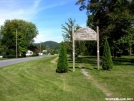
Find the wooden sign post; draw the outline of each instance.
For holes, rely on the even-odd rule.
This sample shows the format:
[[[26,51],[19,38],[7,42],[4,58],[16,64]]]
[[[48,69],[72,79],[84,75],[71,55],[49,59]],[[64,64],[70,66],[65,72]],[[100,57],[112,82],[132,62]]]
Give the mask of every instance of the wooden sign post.
[[[97,66],[99,71],[100,60],[99,57],[99,28],[97,25],[97,34],[93,29],[89,28],[82,28],[78,29],[74,34],[74,27],[72,27],[72,35],[73,49],[73,71],[75,71],[75,40],[86,40],[84,41],[89,40],[91,40],[89,41],[93,40],[97,41]]]
[[[99,27],[97,25],[97,66],[99,71],[100,62],[100,58],[99,47]]]
[[[72,45],[73,49],[73,73],[75,70],[75,46],[74,33],[74,26],[72,26],[72,37],[73,47]]]

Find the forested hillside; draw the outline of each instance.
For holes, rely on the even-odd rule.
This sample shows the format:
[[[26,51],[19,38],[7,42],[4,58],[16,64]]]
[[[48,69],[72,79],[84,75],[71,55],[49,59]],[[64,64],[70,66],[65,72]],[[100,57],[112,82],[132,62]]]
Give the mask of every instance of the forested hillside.
[[[41,43],[41,47],[42,46],[46,49],[59,49],[59,43],[52,41],[48,41],[40,43],[38,43],[36,43],[34,44],[38,47],[40,47],[40,45]]]

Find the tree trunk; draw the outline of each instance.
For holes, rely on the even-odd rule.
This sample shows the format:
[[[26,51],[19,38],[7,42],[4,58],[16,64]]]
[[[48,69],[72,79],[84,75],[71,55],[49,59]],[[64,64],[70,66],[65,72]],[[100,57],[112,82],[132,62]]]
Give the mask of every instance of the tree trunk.
[[[130,45],[129,50],[129,55],[132,55],[132,47]]]

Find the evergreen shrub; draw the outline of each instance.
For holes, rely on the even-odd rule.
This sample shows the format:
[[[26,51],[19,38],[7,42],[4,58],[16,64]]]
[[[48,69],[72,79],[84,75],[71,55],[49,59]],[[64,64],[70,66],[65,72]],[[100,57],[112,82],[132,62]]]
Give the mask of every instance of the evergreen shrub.
[[[102,69],[105,70],[109,70],[113,68],[113,63],[111,55],[111,53],[108,41],[107,40],[106,38],[105,40],[103,53],[102,64]]]
[[[68,72],[69,68],[67,58],[67,54],[65,46],[63,42],[62,41],[60,48],[59,59],[58,60],[56,72],[60,73],[64,73]]]

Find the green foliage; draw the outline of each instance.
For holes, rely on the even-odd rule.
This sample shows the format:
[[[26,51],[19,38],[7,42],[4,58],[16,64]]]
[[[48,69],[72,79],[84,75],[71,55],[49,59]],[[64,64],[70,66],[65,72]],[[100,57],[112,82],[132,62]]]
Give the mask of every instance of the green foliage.
[[[118,47],[120,47],[123,51],[124,49],[128,50],[129,55],[133,54],[132,53],[132,45],[134,45],[134,34],[129,34],[131,35],[126,35],[122,37],[118,40],[117,41]]]
[[[14,57],[16,53],[15,51],[16,47],[16,32],[17,34],[17,45],[18,55],[21,54],[25,56],[24,54],[25,54],[28,49],[28,48],[31,44],[33,42],[33,38],[36,37],[37,33],[38,35],[38,31],[36,27],[33,23],[24,21],[25,20],[20,20],[14,19],[16,20],[6,20],[4,24],[1,28],[1,32],[0,30],[2,37],[1,42],[2,46],[0,47],[2,47],[6,46],[7,50],[5,50],[5,54],[3,54],[7,57]]]
[[[3,45],[2,46],[0,42],[0,55],[3,56],[7,53],[4,51],[7,51],[7,47]]]
[[[45,41],[47,42],[43,42],[42,45],[47,49],[59,49],[60,44],[56,42],[52,41]]]
[[[50,53],[52,55],[60,53],[59,52],[59,50],[55,49],[48,49],[47,52],[48,55]],[[45,54],[46,54],[46,53],[45,52]]]
[[[96,53],[97,49],[97,42],[95,41],[86,41],[85,44],[86,48],[85,53],[85,55],[97,55],[97,51]]]
[[[113,43],[117,41],[117,40],[121,40],[119,39],[124,36],[128,36],[134,33],[134,12],[133,14],[134,9],[133,4],[134,6],[134,1],[132,0],[77,0],[76,4],[79,5],[80,5],[80,10],[86,9],[88,14],[87,25],[88,26],[93,29],[96,29],[96,26],[99,26],[100,34],[100,44],[102,48],[103,46],[103,41],[101,41],[107,37],[109,39],[109,43],[113,50],[113,51],[117,51],[118,49],[115,47],[122,48]],[[129,45],[129,42],[128,43]]]
[[[82,28],[77,24],[75,24],[76,20],[74,18],[74,20],[70,18],[69,20],[68,18],[68,22],[65,22],[65,25],[62,24],[63,37],[64,41],[67,51],[67,52],[72,58],[72,26],[74,26],[74,32],[80,28]],[[84,42],[76,41],[75,42],[75,50],[76,56],[77,56],[82,53],[83,55],[83,52],[84,54],[83,49],[85,49],[84,45],[85,47],[85,43]]]
[[[70,18],[70,20],[69,18],[67,23],[66,21],[64,26],[62,23],[62,29],[64,42],[67,50],[67,53],[71,55],[72,57],[72,27],[73,25],[75,30],[76,27],[75,22],[76,22],[75,18],[74,20]]]
[[[56,42],[52,41],[48,41],[44,42],[41,42],[41,46],[43,50],[44,48],[44,50],[47,49],[59,49],[59,46],[60,44]],[[36,46],[39,48],[40,47],[40,43],[35,43],[35,47]]]
[[[104,48],[102,62],[102,69],[105,70],[109,70],[113,68],[113,61],[112,60],[110,48],[108,43],[107,39],[105,39]]]
[[[68,65],[67,54],[66,49],[63,42],[62,41],[60,48],[59,59],[58,60],[56,72],[61,73],[63,73],[68,72],[69,66]]]
[[[52,41],[48,41],[44,42],[38,43],[33,44],[40,49],[40,44],[41,46],[41,50],[46,50],[48,51],[43,54],[45,54],[49,53],[53,55],[54,54],[58,54],[60,44],[56,42]]]
[[[87,9],[87,13],[89,13],[87,24],[90,27],[94,29],[95,29],[97,25],[98,27],[99,25],[100,33],[103,39],[106,37],[114,38],[115,39],[119,39],[123,34],[127,34],[123,31],[130,31],[132,20],[133,22],[133,16],[131,14],[131,9],[129,8],[130,4],[131,3],[127,0],[89,0],[78,0],[76,4],[80,4],[80,10]]]
[[[32,56],[38,56],[40,55],[36,52],[34,52]]]
[[[59,49],[60,44],[56,42],[52,41],[47,41],[39,43],[35,43],[33,44],[39,48],[40,48],[40,43],[41,45],[41,49],[43,50],[48,49],[46,50],[51,49],[57,49],[55,50]]]

